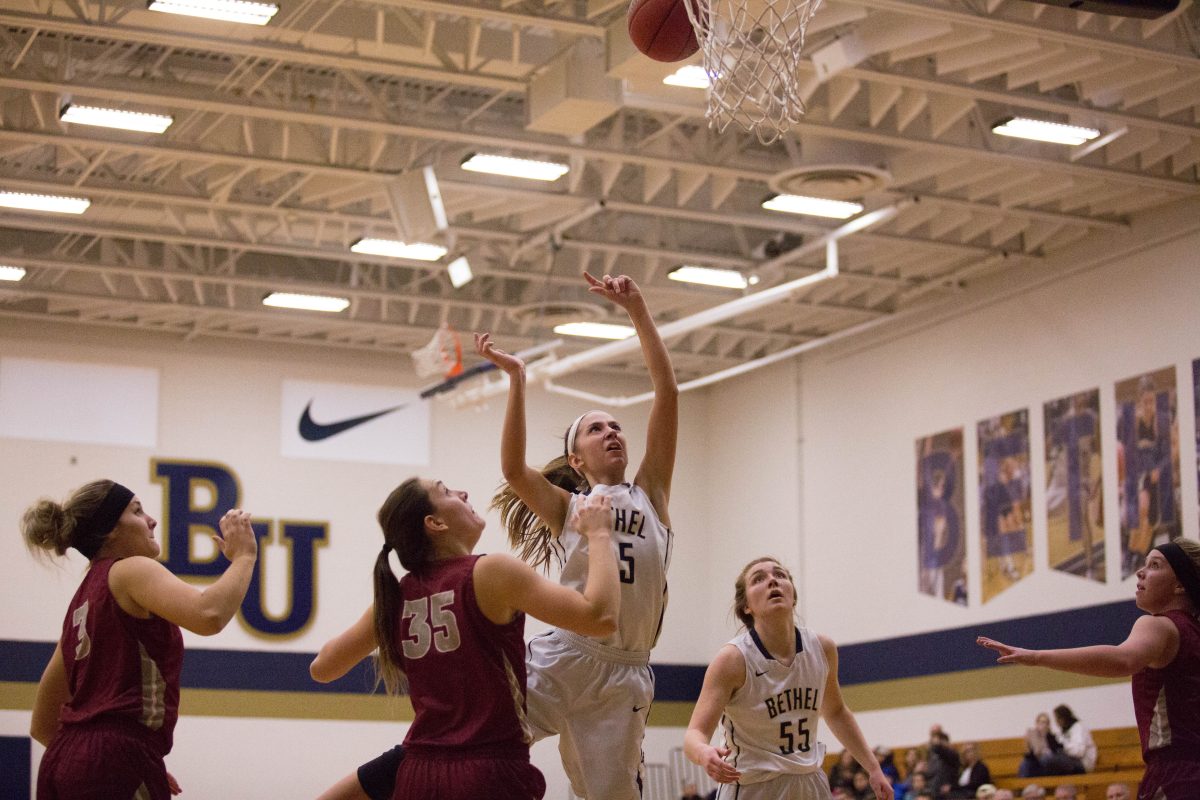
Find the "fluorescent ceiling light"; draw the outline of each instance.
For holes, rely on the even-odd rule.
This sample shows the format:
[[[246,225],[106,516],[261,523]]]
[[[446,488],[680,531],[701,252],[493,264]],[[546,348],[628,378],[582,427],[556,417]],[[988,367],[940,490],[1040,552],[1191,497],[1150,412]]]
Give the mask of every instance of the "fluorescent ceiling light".
[[[758,282],[757,276],[747,277],[737,270],[712,268],[692,265],[683,265],[669,272],[668,277],[673,280],[723,288],[743,289]]]
[[[593,338],[620,340],[628,338],[636,333],[633,327],[613,324],[587,322],[563,323],[554,327],[554,332],[561,334]]]
[[[346,309],[350,303],[349,299],[337,297],[281,292],[273,292],[263,299],[262,303],[267,306],[282,308],[329,312],[340,312]]]
[[[708,72],[701,65],[687,65],[680,68],[674,73],[663,78],[662,82],[667,85],[699,89],[707,89],[711,82]]]
[[[1100,131],[1096,129],[1024,118],[1010,118],[997,122],[992,129],[993,133],[1000,135],[1068,145],[1078,145],[1096,138],[1100,135]]]
[[[270,3],[245,2],[241,0],[149,0],[148,10],[245,24],[264,25],[279,11],[279,5]]]
[[[781,194],[773,197],[763,202],[761,206],[765,209],[790,213],[839,219],[845,219],[853,216],[863,211],[863,206],[858,203],[788,194]]]
[[[358,240],[351,245],[350,250],[356,253],[425,261],[435,261],[446,255],[447,249],[439,245],[424,243],[409,243],[393,240],[373,238],[364,238]]]
[[[569,171],[569,165],[552,162],[485,154],[473,154],[460,165],[462,169],[469,171],[507,176],[548,182],[557,180]]]
[[[74,214],[82,214],[91,204],[90,199],[50,195],[34,194],[5,191],[0,191],[0,206],[4,207],[27,210]]]
[[[22,280],[26,274],[26,270],[24,268],[12,266],[0,266],[0,281],[5,281],[14,282]]]
[[[62,111],[59,118],[65,122],[126,130],[161,134],[173,123],[173,116],[69,104]]]
[[[473,278],[473,274],[469,262],[465,256],[460,256],[449,263],[447,267],[448,275],[451,283],[454,288],[460,288],[470,282]]]

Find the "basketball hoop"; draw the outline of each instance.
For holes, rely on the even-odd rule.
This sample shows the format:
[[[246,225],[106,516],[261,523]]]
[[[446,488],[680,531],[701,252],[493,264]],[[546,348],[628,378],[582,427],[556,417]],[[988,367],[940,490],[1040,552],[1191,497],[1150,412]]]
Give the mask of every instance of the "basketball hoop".
[[[425,378],[436,376],[449,379],[462,372],[462,349],[457,333],[444,323],[435,332],[429,343],[412,351],[411,355],[415,369],[419,377]]]
[[[822,0],[690,0],[684,3],[703,55],[703,64],[710,83],[706,116],[711,126],[721,133],[732,123],[755,135],[762,144],[772,144],[798,122],[806,110],[799,90],[800,58],[807,26]]]

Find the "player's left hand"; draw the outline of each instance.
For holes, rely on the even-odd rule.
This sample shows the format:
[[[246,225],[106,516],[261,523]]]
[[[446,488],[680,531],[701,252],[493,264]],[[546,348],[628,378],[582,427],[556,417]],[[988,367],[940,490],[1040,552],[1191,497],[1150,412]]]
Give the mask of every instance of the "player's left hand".
[[[166,775],[168,786],[171,795],[178,795],[182,793],[182,789],[173,775],[167,771]]]
[[[979,636],[976,641],[979,645],[999,653],[997,663],[1004,664],[1020,664],[1033,665],[1035,661],[1035,651],[1010,646],[987,637]]]
[[[870,774],[870,783],[876,800],[894,800],[894,791],[890,782],[881,770],[878,769]]]
[[[600,295],[617,305],[628,311],[631,305],[637,302],[642,302],[643,299],[639,288],[632,278],[625,275],[613,276],[606,274],[600,279],[585,271],[584,276],[589,284],[589,292]]]

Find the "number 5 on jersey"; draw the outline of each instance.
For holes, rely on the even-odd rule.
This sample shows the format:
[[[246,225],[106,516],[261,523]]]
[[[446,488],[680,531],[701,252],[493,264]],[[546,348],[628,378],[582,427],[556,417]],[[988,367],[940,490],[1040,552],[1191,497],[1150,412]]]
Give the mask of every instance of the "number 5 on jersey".
[[[635,563],[632,555],[629,551],[633,548],[633,542],[623,542],[619,544],[619,557],[620,583],[634,584],[635,568]]]
[[[780,722],[780,751],[783,756],[798,751],[806,754],[810,749],[810,733],[804,726],[808,718],[801,718],[797,720],[788,720]],[[796,740],[796,734],[803,738],[798,747]],[[795,735],[792,731],[793,724],[798,728]]]
[[[403,653],[405,658],[415,660],[423,657],[428,653],[431,641],[439,652],[446,653],[456,650],[460,644],[460,637],[455,616],[449,608],[454,602],[454,590],[434,594],[432,596],[405,601],[402,614],[403,619],[409,620],[408,633],[403,643]]]

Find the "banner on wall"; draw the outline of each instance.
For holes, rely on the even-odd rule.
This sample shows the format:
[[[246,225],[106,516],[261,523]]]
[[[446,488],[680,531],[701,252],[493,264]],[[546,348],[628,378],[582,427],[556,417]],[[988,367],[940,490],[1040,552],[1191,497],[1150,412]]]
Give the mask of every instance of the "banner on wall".
[[[1046,470],[1046,497],[1049,562],[1053,569],[1105,583],[1105,546],[1103,508],[1103,493],[1099,389],[1093,389],[1047,402],[1044,407]]]
[[[153,448],[157,445],[159,378],[157,370],[117,365],[67,362],[36,359],[2,358],[0,362],[0,437]]]
[[[967,583],[964,565],[965,559],[963,429],[959,428],[919,439],[916,443],[918,522],[918,590],[922,593],[962,605],[967,604]]]
[[[1179,447],[1175,369],[1169,367],[1126,379],[1115,384],[1122,577],[1127,578],[1141,567],[1150,549],[1156,545],[1178,537],[1181,533]]]
[[[370,386],[291,380],[283,380],[282,385],[281,408],[281,452],[284,457],[423,466],[430,461],[430,425],[429,404],[420,398],[418,392],[390,387]]]
[[[1030,459],[1028,410],[1024,409],[983,420],[977,424],[981,541],[982,546],[981,571],[982,598],[985,603],[1032,572]]]

